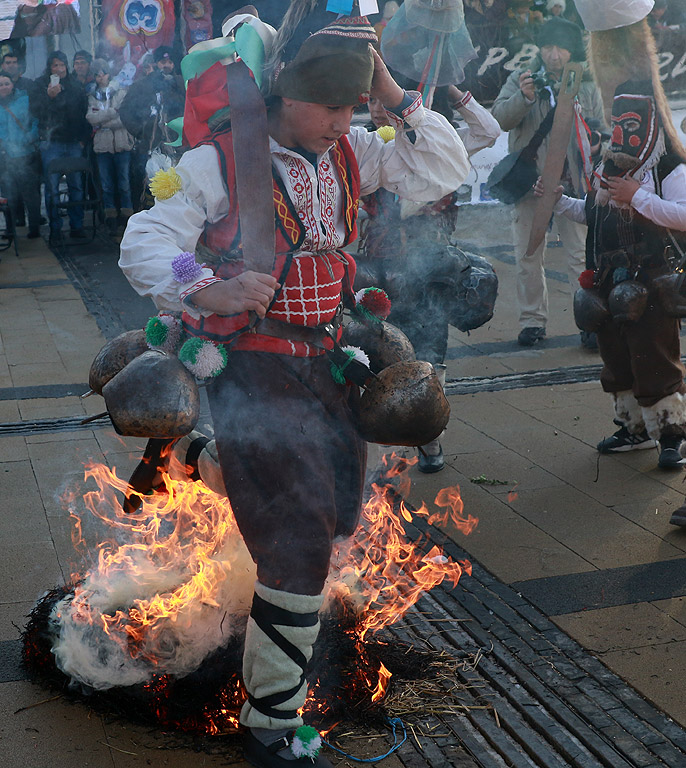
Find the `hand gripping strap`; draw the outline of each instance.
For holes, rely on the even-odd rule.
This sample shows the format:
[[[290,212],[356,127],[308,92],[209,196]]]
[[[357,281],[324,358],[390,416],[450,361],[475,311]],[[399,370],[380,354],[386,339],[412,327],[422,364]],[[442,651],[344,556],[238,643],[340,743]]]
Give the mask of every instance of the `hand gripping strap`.
[[[279,633],[275,625],[295,627],[312,627],[318,623],[318,613],[314,612],[305,614],[295,613],[273,605],[255,594],[250,615],[262,632],[285,654],[303,670],[299,681],[295,687],[283,692],[279,692],[260,698],[255,697],[248,693],[248,698],[252,706],[261,713],[269,717],[288,720],[297,717],[297,710],[278,710],[273,707],[288,700],[297,694],[305,681],[305,669],[308,661],[302,652]]]

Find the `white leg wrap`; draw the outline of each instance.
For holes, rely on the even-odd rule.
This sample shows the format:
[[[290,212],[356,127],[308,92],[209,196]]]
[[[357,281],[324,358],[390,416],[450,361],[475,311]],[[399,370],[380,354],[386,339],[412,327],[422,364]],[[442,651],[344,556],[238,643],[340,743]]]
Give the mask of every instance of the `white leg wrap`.
[[[626,426],[629,432],[634,435],[640,434],[645,428],[643,410],[630,390],[627,390],[613,394],[616,419]]]
[[[203,483],[214,492],[222,496],[227,496],[222,474],[219,463],[215,441],[211,440],[205,446],[197,458],[198,472]],[[188,480],[188,474],[186,470],[188,451],[195,439],[206,437],[200,432],[194,429],[192,432],[181,438],[174,444],[169,469],[169,475],[174,480]]]
[[[257,582],[255,588],[255,598],[247,624],[243,665],[243,679],[250,698],[243,706],[240,719],[242,724],[251,728],[282,729],[298,728],[303,722],[297,711],[304,704],[307,694],[307,683],[304,677],[304,667],[311,657],[313,646],[319,631],[318,613],[324,597],[320,596],[302,595],[271,589]]]
[[[642,413],[646,428],[651,438],[658,440],[664,433],[674,435],[686,432],[686,395],[676,392],[660,400],[652,406],[642,408]]]

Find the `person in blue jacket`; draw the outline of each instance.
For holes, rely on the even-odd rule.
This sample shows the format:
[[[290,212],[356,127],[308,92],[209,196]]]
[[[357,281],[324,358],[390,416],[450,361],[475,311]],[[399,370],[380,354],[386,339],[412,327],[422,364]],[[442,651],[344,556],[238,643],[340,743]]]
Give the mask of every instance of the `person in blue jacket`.
[[[29,109],[29,96],[25,91],[15,90],[15,85],[9,75],[0,73],[0,191],[8,200],[11,210],[15,210],[15,203],[22,196],[28,212],[29,238],[39,238],[40,214],[40,165],[38,151],[38,122]]]

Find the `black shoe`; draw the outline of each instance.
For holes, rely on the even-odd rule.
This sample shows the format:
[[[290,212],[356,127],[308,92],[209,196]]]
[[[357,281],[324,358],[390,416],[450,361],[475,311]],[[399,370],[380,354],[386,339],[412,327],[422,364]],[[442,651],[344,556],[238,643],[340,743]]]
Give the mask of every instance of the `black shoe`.
[[[72,229],[70,232],[70,237],[73,239],[86,239],[86,235],[83,229]]]
[[[51,230],[49,237],[49,245],[54,246],[61,246],[64,241],[62,233],[60,230]]]
[[[680,452],[679,448],[684,438],[680,436],[670,436],[660,438],[659,442],[660,446],[660,452],[658,460],[658,467],[667,469],[678,468],[683,466],[685,461]]]
[[[443,451],[439,444],[440,449],[438,455],[428,455],[420,451],[419,453],[418,466],[418,470],[423,473],[429,474],[438,472],[444,469],[445,464]]]
[[[35,239],[40,237],[40,230],[37,228],[30,228],[28,233],[27,234],[27,239]]]
[[[686,500],[683,505],[673,512],[669,522],[672,525],[686,527]]]
[[[597,337],[596,333],[584,331],[581,331],[580,335],[581,345],[584,348],[593,351],[598,351],[598,344]]]
[[[244,735],[243,746],[244,756],[250,764],[259,768],[333,768],[332,763],[320,754],[316,758],[304,757],[293,759],[288,759],[278,756],[278,752],[291,746],[289,738],[285,737],[268,746],[264,744],[249,731]]]
[[[607,454],[625,452],[633,450],[641,450],[656,447],[656,441],[651,438],[645,429],[640,434],[631,434],[625,426],[623,426],[610,437],[604,439],[597,444],[597,449],[600,454]]]
[[[530,347],[533,346],[545,338],[546,334],[546,329],[543,327],[526,327],[520,332],[517,341],[520,346]]]

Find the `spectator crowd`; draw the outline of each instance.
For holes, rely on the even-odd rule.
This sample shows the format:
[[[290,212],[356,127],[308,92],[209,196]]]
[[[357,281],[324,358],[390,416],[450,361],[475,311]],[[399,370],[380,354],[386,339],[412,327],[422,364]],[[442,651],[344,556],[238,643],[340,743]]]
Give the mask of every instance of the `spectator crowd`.
[[[28,225],[27,238],[40,237],[40,224],[48,222],[51,245],[63,242],[63,210],[68,212],[69,236],[74,240],[84,239],[84,196],[102,202],[108,232],[113,235],[121,232],[131,214],[145,206],[145,165],[153,150],[162,148],[175,137],[169,135],[166,123],[183,114],[184,90],[172,49],[161,46],[142,60],[131,84],[126,72],[113,73],[108,62],[83,50],[75,52],[71,63],[61,50],[48,54],[44,73],[33,81],[25,77],[23,62],[12,52],[6,53],[0,61],[0,194],[6,199],[14,227]],[[59,205],[60,181],[66,179],[67,207]],[[41,217],[41,184],[44,191],[46,220]]]

